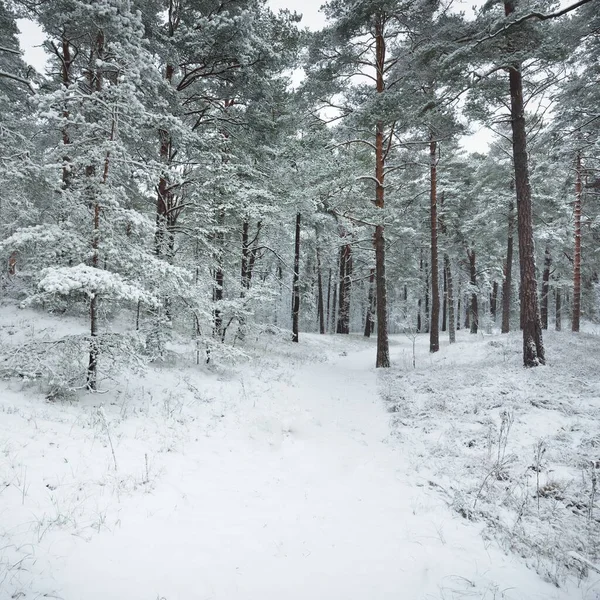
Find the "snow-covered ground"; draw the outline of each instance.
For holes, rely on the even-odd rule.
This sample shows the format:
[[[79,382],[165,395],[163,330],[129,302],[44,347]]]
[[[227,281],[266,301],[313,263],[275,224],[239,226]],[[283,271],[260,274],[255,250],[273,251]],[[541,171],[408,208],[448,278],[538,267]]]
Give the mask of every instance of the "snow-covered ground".
[[[393,369],[383,372],[374,370],[374,341],[358,337],[303,335],[297,346],[266,334],[248,350],[252,360],[230,366],[156,365],[105,384],[106,393],[80,396],[78,402],[47,402],[36,385],[11,378],[0,383],[0,598],[50,598],[69,600],[255,600],[570,599],[600,599],[600,575],[567,555],[571,550],[597,560],[599,504],[592,492],[593,461],[600,461],[600,375],[595,367],[600,341],[595,335],[548,334],[549,366],[527,371],[520,367],[518,336],[471,336],[460,331],[459,343],[430,357],[425,336],[417,338],[415,370],[412,366],[412,340],[399,335],[392,340]],[[14,344],[15,339],[79,330],[77,321],[4,307],[0,313],[0,345]]]

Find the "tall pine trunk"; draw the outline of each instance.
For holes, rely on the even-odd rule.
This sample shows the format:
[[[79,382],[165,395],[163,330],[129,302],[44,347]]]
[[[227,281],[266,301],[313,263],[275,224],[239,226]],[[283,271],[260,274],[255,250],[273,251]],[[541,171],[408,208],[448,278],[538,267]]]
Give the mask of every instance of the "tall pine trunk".
[[[449,257],[447,254],[444,254],[444,269],[447,282],[448,310],[448,320],[449,342],[453,344],[456,340],[455,325],[456,324],[454,310],[454,305],[453,282]]]
[[[555,331],[561,331],[562,327],[562,304],[561,289],[558,285],[555,290]]]
[[[325,320],[324,307],[323,288],[321,268],[320,249],[318,246],[316,250],[317,268],[317,281],[318,295],[317,304],[318,314],[319,330],[320,334],[325,334]]]
[[[91,391],[97,391],[99,347],[98,342],[98,311],[99,295],[95,289],[91,294],[90,305],[90,346],[86,382],[87,389]],[[95,70],[104,57],[104,49],[105,41],[104,34],[101,29],[97,35],[95,48],[90,57],[90,88],[95,89],[96,93],[101,93],[103,86],[103,75],[101,70]],[[96,269],[100,268],[99,255],[100,227],[100,204],[99,191],[92,180],[91,184],[93,220],[92,245],[92,255],[91,264]],[[110,150],[105,156],[102,178],[102,187],[107,186],[110,158]],[[113,111],[109,141],[114,141],[116,129],[116,115]],[[86,169],[86,177],[93,180],[96,175],[96,169],[94,165],[89,165]]]
[[[520,63],[514,63],[509,68],[509,83],[511,102],[511,116],[513,155],[517,201],[517,214],[521,283],[521,311],[523,331],[523,362],[526,367],[531,367],[546,363],[540,318],[536,277],[532,206],[527,147],[527,140],[521,69]],[[505,1],[505,12],[507,16],[514,12],[514,1]]]
[[[490,298],[490,313],[494,323],[496,322],[497,312],[498,285],[498,282],[494,279],[492,287],[492,292]]]
[[[429,292],[430,288],[429,281],[430,275],[429,266],[426,257],[424,263],[424,270],[423,268],[424,276],[424,311],[423,315],[424,319],[424,332],[429,334],[430,330],[430,297]]]
[[[70,116],[70,112],[66,102],[62,114],[65,124],[62,129],[63,152],[62,183],[63,190],[66,190],[70,185],[72,174],[72,170],[70,158],[67,150],[71,143],[70,131],[67,124]],[[66,91],[72,83],[71,69],[73,62],[73,55],[71,49],[72,48],[70,40],[63,34],[61,41],[62,51],[62,55],[59,55],[59,50],[55,48],[55,52],[59,57],[61,61],[61,83]]]
[[[461,326],[460,320],[461,318],[461,298],[462,294],[461,289],[461,281],[459,276],[458,285],[457,302],[456,325],[456,330],[460,330]]]
[[[573,332],[579,332],[580,328],[581,298],[581,223],[582,201],[582,169],[581,152],[577,151],[575,166],[576,175],[575,192],[574,215],[574,246],[573,269],[573,298],[572,329]]]
[[[511,304],[512,282],[513,248],[514,224],[515,217],[514,204],[511,200],[509,204],[508,222],[507,253],[504,268],[504,277],[502,289],[502,320],[501,333],[509,333],[510,329],[510,312]]]
[[[386,368],[390,366],[387,314],[387,296],[385,266],[385,241],[383,224],[376,225],[374,240],[376,260],[376,299],[377,321],[377,345],[376,368]],[[375,155],[376,161],[375,177],[376,181],[376,196],[375,203],[376,207],[383,210],[384,206],[384,189],[385,162],[386,154],[384,150],[384,129],[383,122],[378,121],[376,125]],[[384,22],[379,17],[376,23],[376,46],[375,50],[376,58],[376,90],[379,95],[384,92],[385,57],[386,53],[384,31]]]
[[[217,230],[214,236],[215,243],[213,253],[214,266],[213,271],[213,292],[212,297],[214,306],[213,313],[213,336],[222,340],[224,335],[223,322],[223,318],[221,306],[223,298],[224,286],[224,273],[223,264],[224,244],[225,246],[223,229],[225,220],[225,214],[223,210],[219,210],[218,217]]]
[[[345,244],[340,247],[339,270],[338,315],[336,332],[342,334],[349,334],[350,328],[350,311],[351,289],[352,261],[352,249],[350,244]]]
[[[448,303],[448,290],[447,273],[445,267],[443,269],[443,283],[442,306],[442,324],[441,329],[444,333],[447,329],[447,317],[448,309],[447,311]]]
[[[431,134],[430,143],[430,209],[431,231],[431,292],[432,299],[430,333],[430,352],[437,352],[439,349],[439,315],[440,309],[438,261],[437,202],[437,143],[433,138],[433,134]]]
[[[292,296],[292,342],[299,342],[299,320],[300,300],[299,277],[300,250],[301,214],[297,213],[296,217],[295,234],[294,267],[293,279]]]
[[[549,285],[551,262],[551,254],[549,244],[546,244],[544,260],[544,268],[542,282],[541,309],[541,317],[542,329],[548,329],[548,316],[549,294]]]
[[[366,317],[365,320],[364,337],[370,337],[373,327],[374,300],[374,290],[375,274],[375,270],[373,267],[370,272],[368,294]]]
[[[331,291],[332,275],[332,271],[330,267],[328,274],[327,292],[326,315],[326,328],[327,332],[331,332],[331,322],[330,318],[331,302]]]
[[[469,267],[471,290],[470,315],[470,334],[477,334],[479,322],[478,313],[477,277],[476,264],[476,255],[475,250],[466,249],[469,261]]]

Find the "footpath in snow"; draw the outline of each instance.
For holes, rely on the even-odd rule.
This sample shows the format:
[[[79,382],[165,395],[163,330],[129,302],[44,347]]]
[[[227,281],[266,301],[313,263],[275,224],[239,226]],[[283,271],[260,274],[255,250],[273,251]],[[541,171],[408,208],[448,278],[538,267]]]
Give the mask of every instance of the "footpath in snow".
[[[43,404],[38,396],[25,397],[13,381],[2,393],[0,523],[5,547],[0,555],[0,598],[61,598],[65,600],[446,600],[464,598],[530,600],[596,599],[591,586],[555,588],[525,566],[522,560],[481,537],[482,524],[469,521],[450,509],[426,478],[416,474],[407,449],[391,434],[390,414],[376,392],[382,375],[373,368],[373,346],[360,340],[341,342],[305,335],[305,347],[285,347],[275,359],[266,356],[234,371],[206,374],[172,368],[152,370],[128,389],[85,398],[75,405]],[[402,360],[407,346],[395,346],[395,361]]]

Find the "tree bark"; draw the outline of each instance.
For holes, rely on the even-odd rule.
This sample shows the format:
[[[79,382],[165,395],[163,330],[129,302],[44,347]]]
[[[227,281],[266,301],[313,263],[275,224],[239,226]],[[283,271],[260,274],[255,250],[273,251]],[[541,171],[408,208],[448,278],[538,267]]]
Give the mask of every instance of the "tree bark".
[[[424,332],[429,334],[430,330],[430,310],[429,312],[430,305],[429,288],[430,290],[429,279],[430,278],[429,271],[429,267],[428,262],[426,257],[424,263],[424,310],[423,314],[424,322]]]
[[[377,225],[375,235],[376,263],[376,300],[377,322],[377,347],[376,368],[386,368],[390,366],[388,331],[387,320],[387,294],[385,272],[385,247],[384,230],[383,225]]]
[[[461,321],[461,298],[462,294],[461,292],[460,277],[458,283],[457,304],[456,325],[456,330],[460,330],[461,326],[460,319]]]
[[[331,291],[332,275],[332,271],[330,267],[328,274],[327,294],[326,317],[326,328],[329,333],[331,330],[330,309],[331,311]]]
[[[542,282],[541,309],[541,319],[542,329],[548,329],[548,315],[549,293],[549,285],[551,262],[551,254],[549,245],[547,244],[545,249],[544,264],[544,268]]]
[[[529,172],[522,79],[520,63],[513,63],[509,69],[509,85],[511,100],[511,118],[514,166],[517,201],[517,214],[521,283],[521,310],[523,330],[523,362],[525,367],[533,367],[545,363],[545,356],[539,310],[536,276],[531,191],[529,179]],[[505,12],[507,16],[514,12],[514,1],[505,1]]]
[[[369,282],[368,297],[366,317],[365,320],[364,337],[370,337],[373,327],[374,298],[375,269],[373,267],[370,272]]]
[[[478,297],[476,289],[477,283],[476,258],[475,250],[467,249],[467,253],[469,260],[470,283],[472,288],[471,292],[470,313],[470,334],[478,334]]]
[[[224,280],[223,260],[224,242],[224,235],[222,229],[224,225],[225,215],[223,210],[219,210],[218,217],[218,229],[215,235],[215,247],[213,256],[215,263],[213,271],[213,301],[214,305],[213,316],[213,335],[222,340],[224,335],[223,326],[223,319],[221,307],[221,301],[223,300]]]
[[[421,333],[423,329],[422,308],[423,301],[422,298],[422,290],[419,290],[419,296],[417,302],[417,333]],[[420,275],[420,287],[422,284],[421,282],[423,277],[423,268],[424,263],[423,258],[423,251],[421,248],[420,255],[419,267]]]
[[[440,309],[438,261],[438,239],[437,224],[438,220],[437,209],[437,143],[432,134],[430,136],[430,204],[431,208],[430,212],[431,228],[431,280],[432,300],[430,334],[430,352],[435,352],[439,351],[439,315]]]
[[[338,305],[338,316],[336,332],[340,334],[349,334],[350,328],[350,302],[351,286],[352,264],[352,252],[350,244],[345,244],[340,247],[339,280]]]
[[[455,325],[454,304],[453,283],[450,262],[448,254],[444,254],[444,270],[447,281],[448,311],[448,321],[449,341],[451,344],[456,342]]]
[[[506,259],[504,266],[504,276],[502,292],[502,320],[501,333],[508,333],[510,330],[510,312],[511,304],[512,282],[513,248],[514,226],[515,217],[514,204],[511,200],[509,204],[508,223],[507,250]]]
[[[492,291],[490,299],[490,313],[494,323],[496,322],[497,312],[498,285],[498,281],[493,280]]]
[[[561,331],[562,327],[562,306],[561,289],[557,286],[555,290],[555,331]]]
[[[316,250],[317,268],[317,281],[318,293],[317,306],[318,312],[319,330],[320,334],[325,334],[325,321],[324,306],[323,289],[321,269],[320,250],[318,246]]]
[[[67,124],[69,120],[70,112],[66,103],[63,109],[63,117],[65,124],[62,129],[63,152],[62,183],[63,190],[67,189],[70,185],[72,174],[70,160],[67,149],[71,143],[70,132]],[[61,73],[62,85],[66,91],[72,83],[71,68],[74,58],[72,53],[70,40],[63,34],[61,41],[62,49],[62,56],[60,56],[57,48],[52,44],[53,49],[55,49],[55,53],[59,56],[61,63]]]
[[[377,321],[377,345],[376,368],[386,368],[390,366],[387,316],[387,296],[385,266],[385,241],[383,224],[376,225],[374,240],[376,260],[376,299]],[[376,191],[375,206],[380,209],[384,209],[384,177],[385,173],[384,128],[382,121],[377,121],[376,126],[375,154],[376,162],[375,176],[376,180]],[[375,52],[376,56],[376,90],[379,95],[384,92],[385,57],[386,53],[384,30],[384,23],[381,17],[377,19],[376,26]]]
[[[444,332],[447,330],[447,322],[448,304],[448,300],[447,273],[445,267],[442,269],[443,273],[443,283],[442,306],[442,322],[441,331]]]
[[[90,346],[86,382],[87,389],[91,391],[97,391],[97,371],[99,354],[98,337],[98,293],[96,289],[91,292],[90,307]],[[91,186],[93,218],[92,247],[92,256],[91,263],[94,268],[99,268],[100,214],[100,202],[95,184],[92,180]],[[103,79],[101,69],[93,70],[92,65],[100,64],[104,56],[104,48],[105,42],[104,33],[100,30],[97,35],[96,44],[90,62],[90,82],[97,93],[102,92]],[[107,185],[110,157],[110,152],[106,152],[102,177],[102,186]],[[86,167],[86,177],[93,179],[96,174],[96,168],[93,164]],[[115,136],[116,118],[113,113],[109,142],[113,141]]]
[[[334,283],[332,302],[331,309],[331,319],[329,325],[329,327],[332,332],[336,332],[336,312],[337,304],[338,284]]]
[[[301,219],[301,214],[297,213],[296,217],[295,234],[294,268],[293,281],[292,312],[292,342],[299,342],[299,317],[300,301],[299,278],[300,247]]]
[[[580,332],[581,294],[581,222],[582,200],[582,169],[581,152],[577,151],[575,166],[576,175],[575,192],[574,215],[574,246],[573,269],[573,300],[572,323],[572,332]]]

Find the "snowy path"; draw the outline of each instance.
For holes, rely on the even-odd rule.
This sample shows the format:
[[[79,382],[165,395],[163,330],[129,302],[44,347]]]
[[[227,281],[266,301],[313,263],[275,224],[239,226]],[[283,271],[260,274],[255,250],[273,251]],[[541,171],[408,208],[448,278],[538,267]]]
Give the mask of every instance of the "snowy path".
[[[53,538],[47,570],[43,575],[57,596],[66,600],[322,600],[392,600],[472,598],[489,599],[511,598],[525,600],[567,598],[561,591],[545,583],[515,559],[484,543],[477,527],[452,514],[425,482],[417,486],[398,447],[389,438],[388,415],[375,392],[377,372],[372,368],[373,348],[319,363],[279,364],[279,370],[261,369],[255,378],[248,368],[241,379],[224,383],[222,392],[237,388],[237,406],[212,429],[202,429],[178,452],[167,455],[153,493],[132,495],[121,500],[119,523],[109,531],[101,531],[86,542],[71,535]]]

